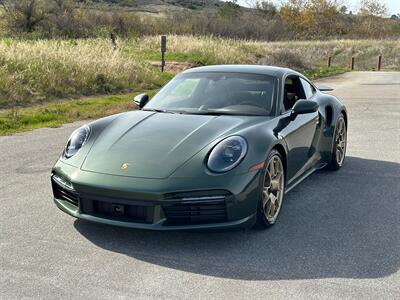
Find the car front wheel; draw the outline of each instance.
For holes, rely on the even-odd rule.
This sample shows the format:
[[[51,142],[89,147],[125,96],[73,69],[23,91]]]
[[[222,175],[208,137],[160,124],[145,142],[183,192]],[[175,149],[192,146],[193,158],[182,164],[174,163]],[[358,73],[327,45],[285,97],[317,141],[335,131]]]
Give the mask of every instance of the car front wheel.
[[[275,224],[281,209],[284,196],[285,186],[285,171],[281,156],[279,152],[274,149],[269,155],[265,166],[263,180],[261,183],[261,194],[258,202],[257,219],[255,227],[264,229],[270,227]]]

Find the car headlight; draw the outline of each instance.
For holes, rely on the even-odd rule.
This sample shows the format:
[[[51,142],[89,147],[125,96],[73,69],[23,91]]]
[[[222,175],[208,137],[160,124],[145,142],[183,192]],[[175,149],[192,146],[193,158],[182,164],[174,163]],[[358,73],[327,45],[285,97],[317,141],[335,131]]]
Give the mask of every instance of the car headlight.
[[[83,145],[84,145],[88,138],[90,133],[90,127],[86,125],[84,125],[73,132],[70,137],[65,148],[63,155],[65,158],[69,158],[76,154]]]
[[[214,147],[209,156],[207,164],[208,169],[213,172],[220,173],[229,171],[236,167],[243,159],[247,153],[247,143],[245,139],[239,136],[232,136],[223,140],[218,144]]]

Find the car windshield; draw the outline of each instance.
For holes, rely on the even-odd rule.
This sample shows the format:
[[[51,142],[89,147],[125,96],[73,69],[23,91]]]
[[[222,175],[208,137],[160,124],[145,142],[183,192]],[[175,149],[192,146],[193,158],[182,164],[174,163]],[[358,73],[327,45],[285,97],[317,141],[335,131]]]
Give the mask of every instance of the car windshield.
[[[151,110],[160,112],[183,113],[189,114],[242,115],[271,115],[274,95],[274,77],[258,74],[209,72],[205,73],[197,72],[178,75],[165,86],[160,91],[142,110]]]

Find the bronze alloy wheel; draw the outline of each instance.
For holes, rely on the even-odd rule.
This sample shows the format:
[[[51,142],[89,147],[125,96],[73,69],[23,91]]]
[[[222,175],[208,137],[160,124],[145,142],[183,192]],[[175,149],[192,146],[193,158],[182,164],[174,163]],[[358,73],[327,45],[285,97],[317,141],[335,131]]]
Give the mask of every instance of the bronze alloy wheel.
[[[284,192],[284,184],[285,184],[283,163],[279,155],[273,155],[268,162],[267,169],[265,175],[263,191],[263,206],[262,206],[265,217],[267,219],[268,223],[273,224],[276,220],[281,208]]]
[[[344,114],[340,114],[337,120],[333,137],[333,144],[332,149],[331,158],[327,165],[327,169],[335,171],[340,169],[344,162],[346,153],[347,143],[347,128],[345,119],[343,115]]]
[[[343,163],[345,156],[347,142],[346,139],[347,138],[346,131],[346,127],[345,122],[343,118],[339,118],[337,125],[337,128],[335,137],[335,141],[336,149],[335,148],[336,154],[336,162],[340,167]]]

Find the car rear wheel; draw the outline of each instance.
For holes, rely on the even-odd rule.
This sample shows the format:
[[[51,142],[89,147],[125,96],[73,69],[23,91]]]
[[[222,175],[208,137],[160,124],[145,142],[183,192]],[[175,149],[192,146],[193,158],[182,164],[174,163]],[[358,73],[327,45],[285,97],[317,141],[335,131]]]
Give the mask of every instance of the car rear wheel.
[[[337,121],[335,129],[333,144],[332,154],[330,163],[328,165],[328,169],[333,170],[337,170],[341,168],[343,164],[345,158],[347,145],[347,132],[346,123],[343,114],[340,114]]]
[[[285,184],[285,171],[281,156],[277,150],[273,150],[268,157],[264,172],[263,180],[260,185],[261,195],[258,203],[257,216],[255,227],[265,229],[275,224],[281,209],[284,196]]]

